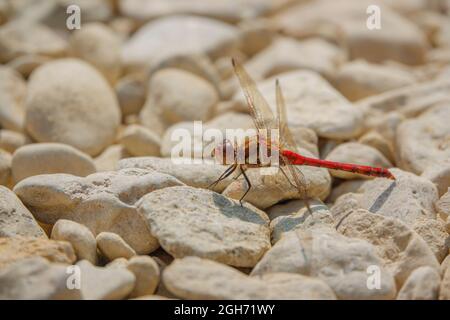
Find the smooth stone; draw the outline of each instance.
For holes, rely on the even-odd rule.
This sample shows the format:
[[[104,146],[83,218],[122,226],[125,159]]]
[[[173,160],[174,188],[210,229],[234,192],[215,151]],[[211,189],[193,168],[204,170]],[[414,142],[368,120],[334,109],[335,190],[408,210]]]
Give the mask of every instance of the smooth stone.
[[[357,141],[362,144],[367,145],[376,149],[391,163],[395,163],[394,148],[392,143],[376,130],[372,130],[361,136]]]
[[[182,259],[177,259],[169,266],[164,270],[162,279],[166,287],[174,294],[178,297],[185,299],[241,299],[245,300],[250,299],[266,299],[335,300],[336,296],[327,284],[319,279],[294,274],[282,273],[275,273],[258,277],[250,277],[231,267],[206,259],[195,257],[186,257]]]
[[[269,221],[265,213],[250,205],[240,206],[238,202],[211,191],[184,186],[158,190],[148,194],[141,199],[138,205],[138,212],[146,217],[151,232],[158,240],[162,248],[174,257],[179,258],[191,255],[202,257],[239,267],[253,267],[262,256],[270,247],[270,232],[268,226]]]
[[[122,115],[125,116],[132,114],[138,114],[142,108],[145,102],[147,94],[147,90],[145,80],[144,82],[144,77],[139,74],[131,74],[123,77],[118,80],[115,86],[115,90],[119,103],[121,110]]]
[[[102,232],[97,235],[96,239],[97,245],[103,255],[110,261],[119,258],[124,258],[128,259],[136,255],[136,252],[118,235],[114,233],[108,232]]]
[[[446,229],[446,223],[439,218],[435,219],[423,218],[417,220],[412,227],[426,242],[431,249],[438,261],[442,262],[449,253],[450,245],[450,236]]]
[[[439,196],[441,196],[445,194],[450,186],[450,158],[445,160],[436,162],[435,164],[429,166],[422,172],[421,176],[428,179],[435,184],[438,190]]]
[[[436,209],[441,218],[445,220],[446,219],[449,217],[450,217],[450,189],[448,189],[448,191],[443,195],[441,197],[437,202],[436,200],[435,207]]]
[[[12,164],[12,155],[7,152],[0,149],[0,185],[10,186],[12,178],[11,166]]]
[[[86,176],[96,172],[96,167],[91,157],[83,152],[69,145],[58,143],[37,143],[22,146],[14,152],[12,160],[12,172],[13,178],[16,183],[28,177],[42,174],[61,173],[65,173],[80,176]]]
[[[17,196],[9,189],[3,186],[0,186],[0,237],[12,237],[19,236],[41,238],[47,238],[47,237],[44,231],[39,225],[31,213],[23,204]]]
[[[115,144],[108,147],[98,156],[94,160],[97,172],[112,171],[116,170],[118,168],[118,164],[121,159],[127,158],[131,156],[128,152],[123,145]]]
[[[427,266],[423,266],[416,269],[412,272],[402,287],[397,296],[397,300],[437,300],[439,292],[440,286],[440,277],[439,272],[435,269]]]
[[[155,133],[149,129],[143,126],[139,125],[128,125],[120,135],[119,141],[125,148],[128,153],[135,157],[150,156],[158,156],[160,153],[161,144],[160,137]]]
[[[1,129],[0,132],[0,149],[2,149],[10,153],[12,153],[17,149],[23,146],[29,142],[29,140],[24,134],[17,132],[5,129]]]
[[[151,234],[145,218],[137,212],[135,204],[143,195],[158,189],[183,184],[178,180],[171,176],[153,171],[135,168],[116,171],[96,173],[83,178],[65,174],[42,175],[28,178],[20,182],[15,186],[14,191],[38,220],[48,224],[53,224],[60,219],[72,220],[88,227],[95,236],[104,231],[115,233],[119,235],[139,254],[146,254],[157,249],[159,245],[157,239]]]
[[[77,260],[81,260],[85,259],[93,264],[97,264],[97,246],[96,241],[94,236],[88,228],[83,225],[77,223],[69,220],[61,219],[54,224],[51,233],[51,239],[57,240],[64,241],[71,243],[77,257]]]
[[[24,106],[27,89],[27,83],[19,73],[8,67],[4,66],[0,66],[0,124],[3,129],[7,129],[19,132],[23,131],[25,111],[24,110]]]

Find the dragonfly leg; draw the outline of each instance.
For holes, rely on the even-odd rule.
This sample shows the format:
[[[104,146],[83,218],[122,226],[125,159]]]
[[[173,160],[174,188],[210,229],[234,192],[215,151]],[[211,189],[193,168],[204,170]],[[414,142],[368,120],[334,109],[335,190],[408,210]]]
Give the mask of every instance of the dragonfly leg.
[[[225,179],[234,172],[237,167],[237,164],[233,164],[224,171],[219,178],[208,186],[208,189],[210,189],[214,187],[221,181]]]
[[[285,176],[287,180],[291,185],[292,186],[295,188],[297,188],[295,184],[291,182],[290,178],[288,177],[286,173],[281,166],[279,168],[284,176]]]
[[[246,181],[247,185],[247,189],[246,191],[240,199],[239,201],[241,206],[243,206],[242,203],[243,200],[250,190],[252,186],[243,166],[244,165],[240,165],[240,169]]]

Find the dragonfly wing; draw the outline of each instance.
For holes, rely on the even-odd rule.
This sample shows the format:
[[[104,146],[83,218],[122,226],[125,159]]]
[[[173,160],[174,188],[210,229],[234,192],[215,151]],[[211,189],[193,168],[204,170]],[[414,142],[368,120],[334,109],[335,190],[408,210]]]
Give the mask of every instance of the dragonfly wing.
[[[295,141],[291,132],[288,127],[286,112],[286,108],[284,99],[278,79],[277,78],[276,85],[276,95],[277,113],[277,117],[278,125],[280,132],[280,148],[285,149],[289,149],[294,152],[297,152],[297,145]]]
[[[265,99],[259,91],[255,82],[248,74],[240,63],[233,59],[232,60],[233,67],[245,96],[248,104],[257,129],[266,129],[266,130],[278,128],[278,123],[275,119],[269,105]]]

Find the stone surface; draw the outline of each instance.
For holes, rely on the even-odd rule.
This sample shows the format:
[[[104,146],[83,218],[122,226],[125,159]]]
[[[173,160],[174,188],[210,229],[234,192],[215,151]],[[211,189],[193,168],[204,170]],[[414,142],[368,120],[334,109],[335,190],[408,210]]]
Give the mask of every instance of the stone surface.
[[[114,233],[108,232],[102,232],[97,235],[96,239],[97,245],[102,254],[110,261],[119,258],[124,258],[128,259],[136,255],[136,252],[118,235]]]
[[[130,157],[131,156],[122,145],[116,144],[108,147],[97,157],[94,160],[95,165],[98,172],[105,171],[113,171],[117,169],[118,163],[121,159]]]
[[[135,277],[133,273],[125,269],[117,268],[109,268],[95,267],[85,259],[77,263],[77,266],[79,266],[82,278],[81,285],[81,292],[84,299],[91,300],[116,300],[125,298],[132,292],[135,282]]]
[[[397,139],[399,167],[417,174],[421,174],[428,166],[432,166],[435,162],[443,161],[450,158],[450,128],[447,121],[450,117],[450,101],[441,103],[414,119],[410,119],[405,121],[400,124],[397,132]]]
[[[88,62],[97,68],[112,85],[119,78],[121,70],[121,44],[120,40],[114,32],[103,24],[99,23],[90,23],[88,24],[84,24],[82,28],[74,32],[71,36],[70,41],[70,45],[73,55]]]
[[[81,260],[85,259],[95,265],[97,262],[97,246],[96,241],[94,236],[88,228],[82,225],[72,221],[63,219],[59,219],[54,225],[51,232],[51,239],[70,242],[74,250],[77,257],[77,260]]]
[[[391,217],[386,217],[363,210],[354,210],[344,218],[338,228],[339,232],[349,237],[357,238],[366,240],[374,245],[379,256],[383,259],[386,266],[395,277],[398,289],[400,288],[414,270],[420,267],[427,266],[439,270],[439,264],[432,251],[423,238],[410,228],[399,220]]]
[[[15,182],[18,182],[28,177],[41,174],[64,173],[80,176],[86,176],[96,172],[95,164],[90,156],[69,145],[58,143],[38,143],[36,144],[30,144],[17,149],[12,158],[12,175]]]
[[[0,124],[2,128],[22,132],[24,123],[24,104],[26,96],[27,84],[20,74],[10,68],[1,65],[0,70]]]
[[[80,290],[74,289],[69,289],[67,285],[70,276],[67,272],[67,266],[62,264],[52,264],[45,259],[40,257],[34,257],[18,261],[4,268],[0,268],[0,299],[5,300],[69,300],[82,298]]]
[[[74,251],[70,243],[63,241],[58,241],[40,238],[36,238],[16,236],[17,237],[0,238],[0,269],[15,262],[21,260],[31,257],[42,257],[52,262],[68,264],[75,262],[76,258]]]
[[[326,160],[340,162],[364,165],[377,167],[390,168],[392,165],[381,152],[374,148],[360,143],[352,142],[347,142],[339,145],[335,148],[327,155]],[[350,172],[334,170],[329,170],[334,177],[345,179],[366,178],[370,178],[370,177]]]
[[[389,140],[376,130],[372,130],[361,136],[358,140],[359,143],[367,145],[376,149],[391,163],[395,163],[394,149],[393,144]]]
[[[4,186],[0,186],[0,237],[9,237],[20,236],[42,238],[47,238],[44,231],[39,225],[30,212],[22,203],[18,197],[10,190]]]
[[[274,246],[271,250],[266,253],[252,271],[252,276],[282,272],[296,273],[320,278],[330,286],[339,299],[391,299],[395,297],[396,290],[393,276],[384,268],[382,259],[376,253],[376,248],[367,241],[345,237],[339,234],[332,228],[325,226],[320,226],[307,230],[298,230],[286,233]],[[381,276],[380,290],[369,290],[368,285],[368,277],[371,266],[377,266]]]
[[[335,139],[346,139],[354,137],[359,134],[362,128],[362,111],[354,106],[325,80],[321,76],[314,72],[306,70],[300,70],[280,74],[276,76],[279,80],[286,105],[288,123],[291,128],[300,127],[307,127],[313,129],[319,137]],[[275,84],[275,76],[262,82],[257,86],[274,111],[276,105]],[[239,89],[234,98],[244,110],[248,110],[243,95]]]
[[[446,218],[450,217],[450,190],[448,190],[435,204],[436,209],[439,214],[443,219],[448,219]]]
[[[286,299],[313,300],[317,299],[324,300],[332,300],[336,299],[335,295],[328,285],[321,280],[300,275],[284,273],[274,273],[258,277],[250,277],[231,267],[212,261],[195,257],[188,257],[176,260],[169,266],[165,270],[163,274],[163,282],[168,289],[178,297],[187,299]]]
[[[157,241],[151,234],[144,217],[136,211],[135,203],[142,196],[157,189],[183,184],[172,176],[153,171],[141,169],[125,169],[114,172],[104,172],[93,174],[84,178],[65,174],[44,175],[27,178],[16,185],[14,191],[38,220],[48,224],[53,224],[59,219],[65,219],[75,221],[88,227],[95,236],[104,231],[118,233],[138,254],[145,254],[154,250],[159,246]]]
[[[439,295],[439,299],[442,300],[450,300],[450,266],[447,265],[446,269],[444,270]]]
[[[9,186],[11,182],[12,174],[11,170],[12,158],[11,154],[0,149],[0,185],[4,185]]]
[[[441,196],[445,194],[450,186],[450,159],[444,159],[446,160],[436,162],[429,166],[422,172],[421,176],[433,182],[436,186],[438,190],[439,196]]]
[[[1,129],[3,130],[0,130],[0,149],[2,149],[10,153],[12,153],[17,149],[29,142],[27,137],[24,134],[17,132],[5,129]]]
[[[143,78],[145,78],[139,74],[130,74],[119,79],[115,86],[115,90],[119,103],[121,110],[122,115],[137,114],[142,108],[145,102],[147,94],[146,89],[146,84]]]
[[[160,143],[161,145],[160,137],[149,129],[143,126],[137,125],[131,125],[126,127],[120,136],[119,141],[125,148],[127,152],[133,156],[158,156],[160,153]]]
[[[40,142],[59,142],[71,145],[91,155],[97,155],[107,146],[113,142],[120,120],[120,110],[114,93],[102,75],[87,63],[77,59],[61,59],[46,64],[35,70],[29,81],[26,108],[26,117],[25,124],[27,130],[34,139]],[[68,95],[73,98],[67,99]]]
[[[440,286],[440,276],[436,269],[427,266],[416,268],[413,272],[412,272],[397,295],[397,300],[436,300],[438,297]]]
[[[240,206],[238,202],[211,191],[182,186],[163,189],[150,193],[141,199],[138,206],[139,213],[145,216],[152,233],[158,240],[164,250],[176,258],[180,258],[191,255],[207,258],[228,264],[241,267],[253,267],[262,256],[270,247],[270,235],[268,225],[268,219],[265,213],[250,205]]]
[[[434,254],[439,262],[442,262],[449,253],[450,243],[450,236],[446,229],[446,225],[444,221],[440,219],[433,219],[423,218],[418,220],[412,225],[413,230],[417,232],[426,242],[431,249]]]

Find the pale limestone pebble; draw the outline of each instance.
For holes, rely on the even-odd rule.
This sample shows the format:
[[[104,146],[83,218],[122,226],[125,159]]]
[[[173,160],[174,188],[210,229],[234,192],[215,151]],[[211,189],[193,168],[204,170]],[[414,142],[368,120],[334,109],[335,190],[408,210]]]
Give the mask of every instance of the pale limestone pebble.
[[[375,131],[379,134],[386,139],[390,146],[395,146],[397,130],[398,126],[406,119],[405,116],[398,112],[394,111],[384,113],[384,112],[376,110],[370,109],[369,110],[366,115],[365,120],[365,127],[369,129],[369,131]],[[395,158],[394,147],[392,151]],[[365,106],[360,106],[363,108]]]
[[[28,78],[35,69],[44,64],[52,60],[53,58],[44,55],[36,54],[25,54],[17,57],[8,62],[6,65],[21,74],[23,77]]]
[[[236,46],[239,37],[239,33],[237,28],[231,25],[215,20],[204,17],[198,17],[190,15],[176,15],[174,16],[164,17],[153,20],[144,25],[133,34],[124,44],[122,50],[122,60],[124,64],[128,66],[145,65],[156,65],[161,61],[173,56],[193,54],[224,55]]]
[[[420,64],[425,62],[427,46],[426,38],[422,31],[411,22],[380,2],[371,0],[341,1],[331,3],[325,0],[306,3],[301,3],[286,10],[273,18],[285,34],[299,38],[311,36],[321,36],[340,43],[344,42],[348,48],[351,59],[361,58],[373,62],[379,62],[387,60],[393,60],[408,64]],[[368,18],[367,9],[370,5],[377,5],[382,15],[382,27],[375,32],[367,27]]]
[[[118,300],[126,298],[132,291],[134,287],[136,279],[133,273],[127,269],[117,268],[107,268],[94,266],[86,260],[81,260],[76,265],[80,268],[81,278],[81,291],[83,299],[90,300]]]
[[[265,210],[271,222],[278,217],[282,217],[294,215],[302,211],[305,207],[305,200],[288,200],[290,201],[283,202],[270,207]],[[310,206],[318,206],[322,205],[322,202],[318,200],[313,200],[308,202]]]
[[[100,153],[104,148],[113,143],[117,132],[120,120],[120,109],[113,91],[102,75],[93,67],[81,60],[69,58],[49,62],[35,70],[29,80],[26,108],[26,116],[25,123],[28,133],[39,142],[58,142],[71,145],[92,156]],[[69,95],[72,99],[66,99]]]
[[[182,70],[169,68],[160,70],[153,75],[149,84],[149,93],[145,104],[140,113],[140,120],[143,125],[152,128],[151,124],[155,119],[151,119],[156,115],[161,122],[167,127],[178,122],[195,120],[202,121],[208,120],[212,117],[214,110],[219,98],[217,92],[212,85],[202,78],[192,73]]]
[[[366,179],[354,179],[350,180],[345,180],[343,181],[338,185],[333,188],[329,196],[327,197],[326,202],[329,203],[336,203],[337,199],[343,195],[347,194],[348,193],[358,193],[359,188],[366,182]]]
[[[358,135],[362,129],[363,112],[354,106],[317,73],[307,70],[297,70],[279,74],[263,81],[258,84],[258,88],[261,92],[268,102],[270,107],[275,111],[276,102],[275,77],[278,79],[281,87],[286,105],[288,123],[291,128],[300,127],[307,127],[313,129],[319,137],[335,139],[347,139],[352,138]],[[243,108],[247,108],[243,93],[239,91],[235,94],[234,98]]]
[[[399,125],[397,132],[397,142],[398,166],[403,169],[419,174],[423,173],[426,168],[441,161],[447,161],[450,157],[450,127],[447,120],[450,119],[450,98],[449,101],[438,104],[416,118],[406,120]]]
[[[133,248],[132,248],[117,234],[109,232],[100,232],[96,237],[97,245],[102,254],[110,261],[119,258],[124,258],[129,259],[137,254]]]
[[[392,165],[386,157],[378,150],[370,146],[355,142],[347,142],[339,145],[327,155],[326,160],[331,161],[348,163],[387,168],[392,167]],[[337,170],[330,170],[332,176],[343,179],[352,179],[369,178],[371,177],[355,173]]]
[[[260,168],[248,169],[246,173],[251,183],[251,188],[244,200],[252,204],[261,209],[264,209],[276,204],[281,201],[293,199],[316,198],[323,200],[329,195],[331,188],[331,177],[327,169],[307,166],[296,166],[293,170],[298,170],[302,185],[300,189],[292,185],[293,177],[289,171],[285,171],[291,182],[286,177],[281,170],[275,167],[267,168]],[[226,196],[235,199],[240,199],[248,188],[247,182],[242,176],[229,184],[223,193]],[[303,155],[308,156],[312,156],[307,150],[299,149],[298,151]]]
[[[319,278],[329,285],[339,299],[391,299],[395,297],[396,289],[393,276],[384,267],[382,259],[376,253],[376,248],[367,241],[345,237],[336,232],[334,228],[326,226],[318,227],[306,230],[296,230],[287,233],[268,251],[251,272],[252,276],[281,272],[295,273]],[[370,290],[367,285],[368,268],[373,265],[378,266],[381,276],[380,290]]]
[[[147,93],[146,84],[143,76],[139,73],[132,73],[121,78],[117,81],[115,86],[115,90],[119,103],[121,110],[122,115],[125,116],[132,114],[138,114],[142,108],[145,102]]]
[[[173,298],[170,298],[165,296],[154,294],[156,295],[149,295],[139,296],[135,298],[132,299],[134,300],[173,300]]]
[[[2,49],[0,55],[0,62],[5,63],[23,54],[40,54],[53,57],[62,56],[67,50],[67,42],[51,29],[44,25],[24,19],[14,20],[0,27],[0,46]]]
[[[139,125],[128,125],[123,131],[120,135],[119,141],[132,156],[157,156],[160,154],[161,142],[161,138],[155,133],[151,130],[143,126]]]
[[[279,0],[275,1],[267,0],[250,1],[246,0],[218,0],[212,1],[192,0],[187,2],[182,0],[177,0],[168,2],[163,0],[150,1],[132,0],[121,0],[119,3],[120,12],[125,16],[141,21],[148,21],[163,16],[178,14],[190,14],[210,17],[228,22],[235,23],[243,19],[248,19],[255,18],[262,15],[269,14],[289,2],[288,0]]]
[[[191,159],[176,159],[152,157],[134,157],[131,158],[120,160],[117,167],[118,169],[133,168],[149,169],[173,176],[182,182],[189,186],[200,188],[207,188],[215,182],[227,168],[226,166],[206,162],[197,164]],[[231,176],[217,183],[213,190],[221,193],[232,180]]]
[[[108,147],[98,156],[94,160],[95,165],[98,172],[107,171],[113,171],[117,169],[117,166],[120,160],[132,156],[128,152],[123,145],[115,144]]]
[[[444,220],[450,217],[450,187],[445,194],[441,196],[439,200],[435,202],[435,207],[437,212],[440,216]]]
[[[0,185],[4,185],[9,186],[11,183],[12,174],[11,170],[12,160],[12,155],[9,153],[0,149]]]
[[[391,142],[386,139],[383,135],[378,132],[374,130],[371,130],[360,137],[358,140],[359,143],[367,145],[376,149],[383,154],[391,164],[395,163],[394,148]]]
[[[121,41],[111,29],[105,25],[100,23],[87,23],[80,29],[73,32],[70,38],[70,48],[73,55],[88,62],[97,68],[105,77],[109,83],[114,84],[120,76],[121,70]]]
[[[300,69],[312,70],[329,79],[336,72],[337,66],[345,60],[345,54],[340,48],[320,38],[315,38],[298,41],[294,39],[285,37],[281,37],[274,40],[270,46],[258,53],[245,63],[245,66],[252,78],[258,81],[275,75],[284,72]]]
[[[67,273],[68,266],[63,264],[51,263],[46,259],[39,257],[33,257],[18,261],[6,267],[0,269],[0,299],[5,300],[70,300],[75,299],[77,300],[82,298],[80,290],[76,289],[72,289],[67,286],[71,274]]]
[[[270,247],[269,219],[265,213],[250,205],[240,206],[238,202],[211,191],[184,186],[161,189],[150,193],[141,199],[138,205],[138,210],[140,214],[146,217],[152,235],[156,237],[164,250],[176,258],[180,258],[191,255],[207,258],[235,266],[242,267],[253,267],[262,256]]]
[[[262,51],[270,45],[271,45],[276,35],[275,27],[268,18],[260,17],[256,19],[245,19],[241,21],[238,25],[241,34],[241,38],[239,46],[239,51],[246,56],[251,57]],[[281,0],[282,3],[285,0]]]
[[[427,62],[431,64],[444,65],[450,64],[450,47],[445,47],[443,48],[435,48],[428,51],[427,58]],[[441,72],[440,73],[437,78],[447,79],[449,78],[448,71],[445,70]]]
[[[25,207],[17,196],[9,189],[3,186],[0,186],[0,237],[7,237],[22,236],[40,238],[47,238],[47,237],[44,231],[39,225],[29,210]]]
[[[139,26],[139,22],[131,18],[123,16],[115,16],[107,22],[108,25],[119,38],[123,41],[129,38],[131,34],[135,32],[138,28]]]
[[[274,273],[257,277],[250,277],[231,267],[209,260],[196,257],[186,257],[182,259],[177,259],[169,266],[164,270],[162,278],[165,285],[175,296],[185,299],[265,299],[332,300],[336,299],[335,295],[328,285],[319,279],[304,276],[295,274],[281,273]]]
[[[187,122],[180,122],[171,126],[165,130],[161,126],[161,122],[157,121],[158,123],[149,127],[157,133],[161,132],[162,136],[161,141],[161,156],[171,158],[202,158],[206,155],[205,150],[206,139],[204,139],[204,133],[203,126],[200,126],[193,121]]]
[[[435,184],[438,190],[439,196],[445,194],[450,186],[450,158],[440,161],[436,161],[436,163],[427,167],[422,173],[421,176],[428,179]]]
[[[450,99],[450,81],[447,79],[437,79],[433,81],[427,81],[384,92],[380,94],[372,96],[359,100],[355,105],[363,110],[368,109],[372,109],[386,113],[395,111],[404,116],[410,117],[414,117],[440,102],[449,101]],[[382,122],[382,119],[374,119],[372,120]]]
[[[134,168],[116,171],[96,173],[84,178],[65,174],[42,175],[28,178],[20,182],[15,186],[14,191],[38,220],[48,224],[53,224],[60,219],[72,220],[88,227],[95,236],[104,231],[118,234],[139,254],[146,254],[160,247],[157,240],[151,233],[145,218],[136,209],[135,204],[143,195],[158,189],[183,184],[178,180],[171,176],[154,171]]]
[[[13,155],[12,160],[12,174],[14,182],[16,183],[28,177],[42,174],[65,173],[80,176],[86,176],[96,172],[96,167],[91,157],[83,152],[78,150],[72,146],[60,143],[36,143],[26,145],[16,150]]]
[[[45,238],[41,238],[14,236],[15,237],[0,238],[0,269],[16,261],[31,257],[40,256],[52,262],[71,264],[77,260],[72,246],[69,242],[50,240]]]
[[[423,218],[419,219],[413,224],[412,229],[420,235],[426,242],[432,251],[439,262],[442,262],[449,253],[450,243],[450,236],[447,231],[445,222],[439,218],[435,219]]]
[[[397,296],[397,300],[437,300],[439,293],[441,279],[439,273],[436,269],[426,266],[417,268],[413,271],[403,285]]]
[[[304,201],[294,200],[284,204],[278,205],[271,208],[272,216],[277,210],[282,210],[282,212],[277,212],[277,217],[270,221],[271,239],[273,244],[280,240],[283,235],[287,232],[299,229],[307,229],[325,225],[332,227],[334,226],[334,220],[331,213],[326,205],[317,200],[308,202],[312,213],[308,212],[308,211]],[[291,206],[290,202],[294,202]],[[291,211],[291,213],[285,213]]]
[[[439,270],[439,263],[434,254],[423,238],[412,229],[398,219],[390,217],[385,217],[378,214],[374,214],[366,210],[359,209],[351,212],[341,222],[337,229],[341,233],[346,236],[366,240],[375,246],[377,254],[384,260],[383,264],[394,276],[399,289],[414,270],[423,266],[427,266]]]
[[[10,153],[12,153],[17,149],[29,143],[29,140],[27,136],[22,133],[9,130],[5,129],[0,129],[0,149],[2,149]]]
[[[97,247],[96,240],[94,236],[88,228],[83,225],[77,223],[69,220],[61,219],[54,224],[51,233],[51,239],[55,240],[66,241],[71,243],[77,257],[77,260],[81,260],[85,259],[93,264],[97,264]]]
[[[366,97],[416,83],[412,73],[399,69],[395,69],[390,66],[369,63],[363,60],[355,60],[357,61],[352,61],[342,66],[333,78],[333,83],[339,91],[351,101],[355,101]]]
[[[378,178],[370,180],[363,184],[359,190],[362,196],[358,198],[358,203],[359,207],[384,216],[397,218],[408,225],[412,225],[420,218],[425,218],[436,219],[436,213],[433,205],[438,199],[437,189],[433,183],[426,179],[405,171],[394,168],[390,170],[396,179],[395,181],[383,178]]]
[[[446,269],[443,274],[443,279],[442,277],[441,285],[439,293],[439,300],[450,300],[450,266],[447,265]]]
[[[359,200],[363,195],[362,194],[349,192],[344,194],[337,198],[335,202],[331,208],[331,212],[335,220],[338,221],[337,227],[347,215],[352,213],[355,210],[360,209]]]
[[[24,124],[24,115],[25,117],[24,106],[27,89],[27,84],[20,74],[8,67],[4,66],[0,66],[0,124],[3,129],[7,129],[15,131],[22,132]]]

